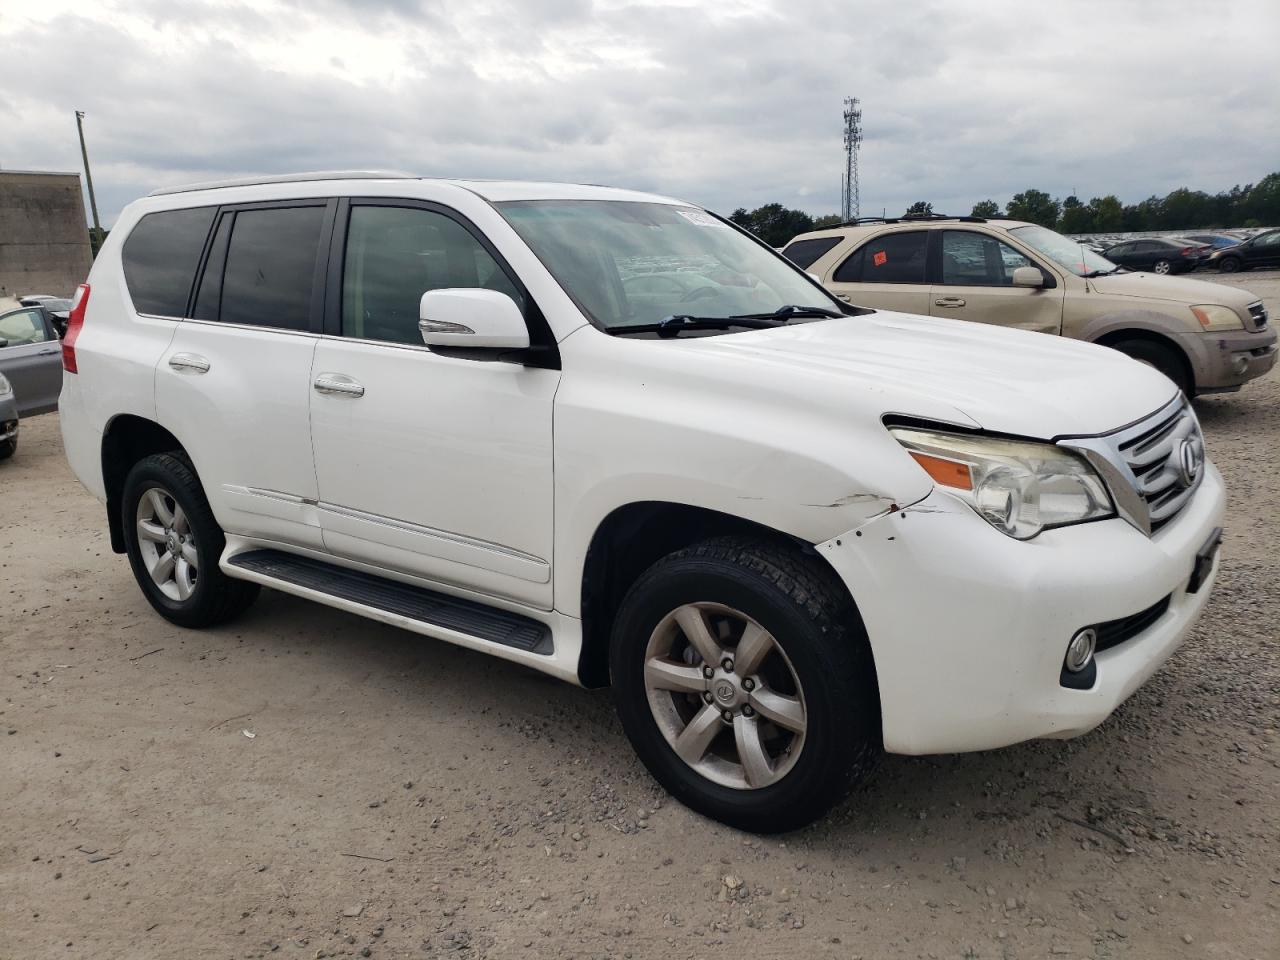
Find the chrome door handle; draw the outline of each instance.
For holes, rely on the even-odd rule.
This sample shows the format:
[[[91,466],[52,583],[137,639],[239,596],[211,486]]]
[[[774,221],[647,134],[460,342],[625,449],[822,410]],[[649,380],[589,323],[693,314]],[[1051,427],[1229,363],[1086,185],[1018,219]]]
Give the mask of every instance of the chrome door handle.
[[[60,350],[56,348],[52,349],[43,349],[38,351],[36,355],[41,356],[52,355],[56,354],[60,352]]]
[[[168,361],[168,365],[173,369],[181,373],[202,374],[207,373],[211,367],[209,361],[201,356],[191,353],[180,352],[171,356]]]
[[[358,398],[363,396],[365,392],[365,387],[346,375],[332,373],[321,373],[316,379],[313,384],[316,391],[324,395],[339,396]]]
[[[934,303],[935,306],[952,308],[965,306],[966,302],[963,298],[956,297],[935,298]]]

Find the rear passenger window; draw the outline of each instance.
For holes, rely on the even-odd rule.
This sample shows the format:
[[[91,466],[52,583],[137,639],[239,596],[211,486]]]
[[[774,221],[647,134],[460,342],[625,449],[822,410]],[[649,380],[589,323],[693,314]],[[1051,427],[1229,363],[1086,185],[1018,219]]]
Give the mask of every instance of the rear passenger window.
[[[861,248],[862,257],[861,282],[884,283],[925,283],[925,274],[927,233],[922,231],[901,233],[889,233],[870,241]]]
[[[226,254],[217,319],[223,322],[297,330],[308,330],[319,240],[326,209],[322,206],[305,206],[235,211]],[[207,310],[203,288],[200,294],[201,307]],[[211,256],[211,267],[216,266],[215,257]]]
[[[143,217],[130,233],[122,248],[122,259],[125,278],[135,309],[139,313],[171,317],[184,317],[195,273],[217,208],[207,207],[152,213]]]
[[[353,206],[350,214],[343,275],[342,334],[351,337],[421,345],[421,334],[418,328],[420,299],[426,291],[447,288],[485,288],[507,294],[523,309],[523,296],[501,267],[471,232],[449,216],[418,208],[383,206]]]
[[[843,236],[828,237],[800,240],[791,243],[781,253],[802,269],[806,269],[844,240]]]

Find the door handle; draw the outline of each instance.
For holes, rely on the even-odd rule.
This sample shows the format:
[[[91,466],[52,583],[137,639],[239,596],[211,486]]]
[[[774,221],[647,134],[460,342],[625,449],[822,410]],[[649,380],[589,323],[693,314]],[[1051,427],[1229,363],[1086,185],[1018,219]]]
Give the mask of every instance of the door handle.
[[[211,367],[209,361],[201,356],[191,353],[180,352],[172,355],[168,360],[168,365],[179,373],[202,374],[207,373]]]
[[[934,300],[934,305],[939,307],[956,308],[965,306],[967,302],[963,299],[958,297],[943,297]]]
[[[43,349],[38,351],[36,355],[40,356],[53,355],[58,353],[61,351],[55,348],[53,349]]]
[[[315,380],[313,386],[316,391],[324,395],[358,398],[363,396],[365,392],[365,387],[349,377],[342,374],[330,373],[321,373]]]

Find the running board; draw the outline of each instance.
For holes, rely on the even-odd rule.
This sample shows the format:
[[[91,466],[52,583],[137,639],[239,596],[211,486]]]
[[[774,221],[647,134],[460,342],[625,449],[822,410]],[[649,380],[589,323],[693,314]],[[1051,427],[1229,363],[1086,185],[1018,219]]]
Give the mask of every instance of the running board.
[[[258,549],[235,555],[225,561],[228,565],[256,575],[253,579],[274,581],[287,591],[289,585],[404,618],[432,627],[536,654],[550,656],[554,651],[550,628],[545,624],[522,615],[314,559],[270,549]]]

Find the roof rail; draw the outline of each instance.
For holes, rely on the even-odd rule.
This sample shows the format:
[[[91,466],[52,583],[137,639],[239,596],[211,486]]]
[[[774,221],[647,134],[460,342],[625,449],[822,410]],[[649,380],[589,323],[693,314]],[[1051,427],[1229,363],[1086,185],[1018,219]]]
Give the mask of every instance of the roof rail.
[[[335,170],[337,171],[319,171],[240,178],[195,183],[157,189],[151,192],[148,196],[159,196],[229,187],[301,182],[354,179],[418,179],[417,175],[399,171]]]
[[[840,227],[855,226],[868,223],[876,223],[893,224],[907,222],[940,221],[954,221],[968,223],[984,223],[990,220],[1002,220],[1011,219],[1000,214],[984,217],[969,215],[950,215],[933,213],[905,214],[899,217],[868,217],[845,221],[839,224]]]

